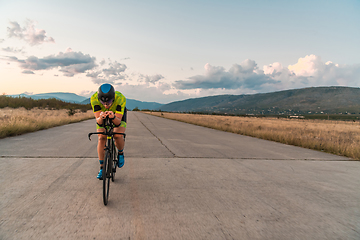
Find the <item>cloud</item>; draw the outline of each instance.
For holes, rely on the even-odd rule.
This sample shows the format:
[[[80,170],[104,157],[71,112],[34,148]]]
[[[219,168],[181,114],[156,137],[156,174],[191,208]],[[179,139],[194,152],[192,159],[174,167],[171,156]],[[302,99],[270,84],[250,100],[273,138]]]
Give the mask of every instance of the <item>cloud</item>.
[[[298,76],[303,76],[307,77],[314,76],[318,70],[320,70],[323,64],[320,57],[318,56],[312,55],[308,55],[303,58],[299,58],[299,59],[297,63],[293,65],[289,65],[288,68],[290,71],[294,73]]]
[[[106,62],[103,58],[103,60],[101,60],[99,64],[102,66],[106,64]]]
[[[6,39],[0,39],[0,43],[3,43],[5,40]]]
[[[164,94],[164,92],[170,89],[171,89],[171,85],[167,83],[161,82],[157,82],[155,85],[143,82],[144,83],[134,84],[125,83],[117,84],[115,85],[115,89],[120,92],[124,94],[127,98],[134,99],[142,101],[155,102],[169,102],[169,99],[178,100],[179,98],[178,94]]]
[[[118,76],[125,71],[127,67],[126,66],[125,64],[122,64],[115,61],[116,62],[113,62],[109,63],[109,68],[102,69],[103,74],[107,77],[116,76]]]
[[[2,48],[3,51],[13,53],[25,53],[23,50],[23,49],[24,48],[20,49],[9,47],[5,47],[7,48]]]
[[[140,74],[139,79],[138,81],[148,83],[155,84],[155,83],[160,81],[161,79],[165,79],[164,78],[161,74],[151,75],[153,76],[145,75]]]
[[[207,63],[204,67],[205,71],[203,75],[198,75],[190,77],[186,80],[175,81],[174,87],[182,90],[191,89],[217,89],[246,91],[267,92],[295,88],[323,86],[334,86],[338,85],[360,87],[360,65],[341,65],[332,63],[331,61],[323,62],[319,56],[312,55],[308,55],[302,58],[299,58],[298,62],[287,67],[282,66],[279,62],[264,66],[260,70],[255,61],[247,59],[240,64],[235,64],[228,70],[221,66],[213,66]]]
[[[28,70],[25,70],[21,73],[28,74],[36,74],[32,71]]]
[[[56,55],[51,55],[43,58],[39,58],[35,56],[31,56],[26,59],[19,59],[13,56],[7,57],[7,59],[18,63],[20,67],[25,70],[35,71],[38,70],[47,70],[56,68],[60,68],[59,71],[63,72],[65,76],[71,77],[79,73],[83,73],[96,67],[95,63],[96,59],[95,57],[92,57],[88,54],[84,54],[81,52],[75,52],[69,51],[64,53],[62,52]]]
[[[96,92],[94,91],[89,91],[85,90],[81,92],[78,94],[78,95],[86,97],[90,97]]]
[[[25,41],[32,46],[41,44],[47,42],[49,42],[54,43],[55,41],[52,37],[48,37],[46,31],[42,29],[39,29],[35,28],[35,22],[31,20],[27,20],[26,22],[26,26],[22,28],[18,22],[9,22],[10,26],[11,27],[7,27],[8,36],[11,38],[14,37]]]
[[[296,64],[290,65],[287,67],[278,66],[275,72],[278,74],[272,74],[273,79],[279,80],[282,83],[278,86],[285,89],[292,88],[327,86],[346,86],[359,87],[360,85],[359,78],[360,80],[360,64],[350,65],[345,65],[335,64],[330,61],[324,62],[322,61],[321,57],[314,55],[307,55],[306,57],[300,58]]]
[[[198,75],[190,77],[188,80],[180,80],[175,82],[174,87],[181,89],[212,89],[216,88],[223,89],[234,89],[243,88],[258,89],[265,84],[275,84],[278,82],[268,76],[261,70],[259,70],[255,61],[247,59],[240,64],[234,64],[227,72],[224,67],[218,66],[213,66],[208,63],[204,66],[205,70],[205,75]]]
[[[127,77],[124,73],[127,68],[128,67],[124,64],[119,63],[116,61],[112,62],[114,61],[108,60],[110,61],[107,65],[109,66],[106,68],[99,69],[97,70],[89,71],[86,76],[91,78],[93,82],[97,84],[107,83],[116,84],[114,83],[119,83],[119,80],[123,80]],[[105,59],[100,62],[101,67],[102,65],[103,67],[106,63]]]

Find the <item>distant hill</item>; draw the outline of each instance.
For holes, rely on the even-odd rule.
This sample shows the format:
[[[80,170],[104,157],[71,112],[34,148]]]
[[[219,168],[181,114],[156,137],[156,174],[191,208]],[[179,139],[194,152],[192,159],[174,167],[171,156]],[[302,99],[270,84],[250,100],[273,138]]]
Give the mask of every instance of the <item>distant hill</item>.
[[[331,114],[338,113],[353,113],[360,114],[360,88],[342,87],[316,87],[312,88],[308,88],[289,90],[262,94],[240,95],[222,95],[196,98],[173,102],[164,105],[156,102],[144,102],[127,98],[127,108],[132,111],[136,106],[140,109],[159,110],[174,112],[200,112],[217,113],[240,114],[254,114],[277,115],[282,114],[286,115],[297,114],[306,114],[327,113]],[[55,98],[66,102],[86,104],[90,103],[90,98],[79,96],[73,93],[64,93],[59,92],[55,93],[49,93],[30,95],[23,94],[17,95],[12,95],[12,97],[22,96],[34,99],[42,99]]]
[[[127,99],[126,108],[130,110],[132,110],[137,107],[137,108],[141,110],[143,109],[154,110],[158,110],[163,104],[158,103],[154,102],[144,102],[136,100],[131,99]],[[91,103],[90,102],[90,98],[89,98],[80,103],[85,104]]]
[[[88,98],[81,96],[80,96],[73,93],[55,92],[53,93],[44,93],[40,94],[28,95],[23,93],[18,95],[11,95],[11,97],[18,97],[18,96],[30,98],[35,99],[48,99],[53,98],[61,100],[67,102],[76,103],[80,103],[86,99]]]
[[[127,99],[127,102],[126,107],[131,110],[137,107],[141,110],[144,109],[152,110],[156,110],[160,109],[160,108],[163,104],[158,103],[154,102],[144,102],[136,100],[131,99]]]
[[[35,100],[40,99],[48,99],[53,98],[67,102],[73,103],[86,104],[90,104],[90,98],[85,97],[77,95],[73,93],[68,93],[56,92],[54,93],[47,93],[30,95],[22,93],[23,94],[15,95],[9,95],[12,97],[20,97],[18,96],[25,97],[35,99]],[[158,110],[162,105],[162,104],[154,102],[144,102],[136,100],[131,99],[127,99],[127,105],[126,105],[129,110],[131,110],[137,107],[140,109]]]
[[[20,108],[22,107],[29,110],[33,108],[50,109],[65,109],[70,110],[69,114],[72,114],[74,109],[79,109],[84,112],[91,109],[91,106],[89,105],[82,104],[63,101],[55,98],[41,99],[36,99],[30,98],[23,96],[19,97],[19,96],[15,97],[3,95],[0,95],[0,108],[4,108],[8,107],[13,108]]]
[[[326,113],[360,113],[360,89],[347,87],[315,87],[313,88],[308,88],[289,90],[262,94],[244,95],[222,95],[191,99],[169,103],[161,106],[161,110],[165,111],[180,112],[209,112],[235,114],[303,114]]]

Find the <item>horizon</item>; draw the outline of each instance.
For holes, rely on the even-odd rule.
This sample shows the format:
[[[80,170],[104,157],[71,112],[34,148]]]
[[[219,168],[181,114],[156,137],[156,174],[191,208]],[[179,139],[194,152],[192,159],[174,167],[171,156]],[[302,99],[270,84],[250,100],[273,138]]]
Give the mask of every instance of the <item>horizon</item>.
[[[31,94],[55,92],[67,92],[86,97],[91,96],[102,83],[110,83],[128,98],[146,102],[168,103],[187,99],[219,95],[237,95],[265,93],[310,87],[333,86],[360,87],[360,60],[354,52],[360,52],[360,31],[353,31],[360,28],[360,1],[348,0],[338,2],[321,0],[296,2],[278,1],[195,1],[141,1],[136,3],[124,1],[111,2],[65,1],[58,4],[42,0],[15,0],[0,4],[0,79],[1,93],[15,95],[22,91]]]
[[[155,103],[164,105],[169,104],[174,102],[183,101],[200,98],[204,98],[220,96],[229,95],[235,96],[244,95],[248,95],[267,94],[288,91],[300,90],[304,89],[319,88],[350,88],[359,89],[360,87],[337,86],[319,86],[317,87],[308,87],[300,88],[288,89],[270,92],[262,93],[241,94],[227,94],[213,95],[197,97],[193,97],[185,99],[172,101],[171,102],[163,103],[151,101],[142,101],[137,99],[127,98],[133,100],[143,102],[151,103]],[[70,94],[75,94],[76,96],[83,97],[85,101],[86,100],[91,98],[91,96],[89,97],[82,96],[75,93],[67,92],[45,92],[47,93],[28,94],[29,93],[11,94],[12,95],[4,94],[7,96],[19,96],[23,94],[28,96],[46,94],[53,94],[58,93],[63,94],[61,93]]]

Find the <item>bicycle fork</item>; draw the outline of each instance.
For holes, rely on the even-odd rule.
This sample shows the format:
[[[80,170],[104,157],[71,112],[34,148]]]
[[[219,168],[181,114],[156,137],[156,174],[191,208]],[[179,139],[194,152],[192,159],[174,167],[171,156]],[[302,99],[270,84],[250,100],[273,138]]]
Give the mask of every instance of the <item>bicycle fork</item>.
[[[111,177],[112,165],[113,165],[112,161],[113,157],[112,154],[113,154],[111,150],[111,137],[109,136],[107,136],[107,144],[104,149],[105,153],[105,157],[106,155],[106,151],[109,154],[108,159],[105,159],[106,162],[109,158],[109,160],[106,164],[108,165],[107,169],[109,170],[105,173],[106,175],[105,177],[109,178]]]

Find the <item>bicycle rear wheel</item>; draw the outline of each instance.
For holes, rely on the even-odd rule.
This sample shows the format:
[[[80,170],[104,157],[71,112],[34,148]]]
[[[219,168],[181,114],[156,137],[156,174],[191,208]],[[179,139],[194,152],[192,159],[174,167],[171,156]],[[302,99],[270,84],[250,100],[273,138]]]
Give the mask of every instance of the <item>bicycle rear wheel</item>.
[[[106,150],[104,163],[103,168],[103,199],[104,205],[107,205],[109,196],[109,191],[110,181],[112,169],[112,161],[111,157],[112,157],[109,151],[110,150]]]

